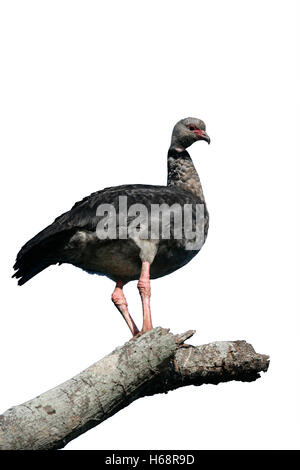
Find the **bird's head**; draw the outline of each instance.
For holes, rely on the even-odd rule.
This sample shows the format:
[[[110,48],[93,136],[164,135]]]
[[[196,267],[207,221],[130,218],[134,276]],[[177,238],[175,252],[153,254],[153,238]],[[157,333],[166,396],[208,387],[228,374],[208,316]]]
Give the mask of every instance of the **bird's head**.
[[[184,150],[195,142],[199,140],[205,140],[209,145],[210,139],[206,132],[206,128],[205,124],[202,120],[195,118],[189,117],[179,121],[175,126],[173,130],[171,142],[171,147],[179,151],[183,151]]]

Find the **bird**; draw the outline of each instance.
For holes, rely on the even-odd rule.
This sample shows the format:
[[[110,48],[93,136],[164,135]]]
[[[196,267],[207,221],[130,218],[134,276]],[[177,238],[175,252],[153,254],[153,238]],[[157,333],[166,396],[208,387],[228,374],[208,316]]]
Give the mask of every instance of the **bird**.
[[[198,141],[210,142],[205,123],[197,118],[188,117],[177,122],[172,130],[171,143],[167,155],[168,173],[166,186],[158,185],[134,184],[109,187],[95,192],[74,204],[72,208],[55,219],[54,222],[41,231],[26,243],[17,254],[13,277],[18,278],[18,284],[22,285],[47,268],[52,265],[68,263],[89,273],[106,276],[116,283],[111,298],[113,303],[126,321],[133,338],[137,337],[153,329],[150,304],[151,290],[151,279],[155,279],[168,275],[186,265],[200,250],[207,237],[209,222],[209,216],[200,180],[192,160],[186,149]],[[163,223],[162,212],[158,211],[153,219],[159,226],[158,232],[145,234],[149,225],[149,219],[138,218],[144,208],[148,214],[155,208],[181,208],[192,207],[192,228],[197,230],[196,206],[202,207],[202,219],[203,240],[201,246],[189,246],[190,239],[182,229],[181,236],[175,236],[175,221],[179,220],[179,228],[183,227],[183,218],[177,220],[173,211]],[[141,299],[144,320],[140,331],[129,312],[123,289],[127,282],[138,280],[137,286]],[[169,237],[162,235],[162,228],[169,229]],[[126,217],[122,222],[124,202],[126,201]]]

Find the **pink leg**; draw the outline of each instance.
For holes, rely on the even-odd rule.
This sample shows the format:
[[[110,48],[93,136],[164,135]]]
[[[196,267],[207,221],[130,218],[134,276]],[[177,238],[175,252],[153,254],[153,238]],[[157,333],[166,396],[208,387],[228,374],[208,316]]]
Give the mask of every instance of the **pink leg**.
[[[120,312],[125,320],[133,336],[138,335],[139,331],[128,310],[128,305],[125,297],[123,291],[123,287],[124,283],[121,281],[117,281],[116,286],[113,292],[112,296],[112,300],[114,304]]]
[[[138,282],[138,289],[141,296],[142,301],[143,313],[143,320],[142,333],[153,329],[151,317],[150,302],[151,291],[150,282],[150,263],[146,261],[142,261],[142,266],[140,278]]]

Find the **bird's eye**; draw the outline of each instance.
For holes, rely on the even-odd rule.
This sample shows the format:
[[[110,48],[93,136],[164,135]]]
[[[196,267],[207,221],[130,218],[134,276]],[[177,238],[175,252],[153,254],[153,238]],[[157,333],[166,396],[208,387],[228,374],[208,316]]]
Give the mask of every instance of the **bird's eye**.
[[[193,131],[197,129],[195,125],[189,125],[189,127],[188,125],[189,129]]]

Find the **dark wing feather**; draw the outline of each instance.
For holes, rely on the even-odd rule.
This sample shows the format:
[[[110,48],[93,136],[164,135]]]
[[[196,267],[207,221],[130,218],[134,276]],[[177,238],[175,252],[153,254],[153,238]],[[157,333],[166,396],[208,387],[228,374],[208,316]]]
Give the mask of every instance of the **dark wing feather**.
[[[62,248],[78,230],[95,231],[98,222],[100,218],[96,214],[97,207],[101,204],[108,203],[114,206],[118,213],[119,200],[119,196],[127,196],[128,206],[137,203],[143,204],[150,209],[150,204],[161,204],[166,203],[170,205],[177,203],[183,204],[188,203],[202,202],[193,194],[188,191],[178,188],[169,188],[165,186],[139,185],[125,185],[115,187],[107,188],[91,194],[75,204],[69,211],[56,218],[54,222],[39,233],[25,244],[18,253],[14,267],[16,271],[14,277],[19,279],[18,283],[22,285],[34,276],[52,264],[60,263],[59,254]]]

